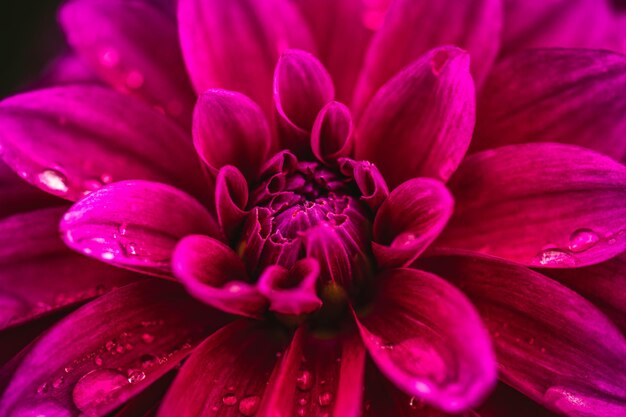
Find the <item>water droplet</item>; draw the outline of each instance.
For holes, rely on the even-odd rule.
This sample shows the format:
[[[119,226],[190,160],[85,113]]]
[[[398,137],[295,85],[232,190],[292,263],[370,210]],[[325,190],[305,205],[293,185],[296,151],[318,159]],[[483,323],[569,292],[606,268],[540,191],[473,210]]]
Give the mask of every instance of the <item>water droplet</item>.
[[[48,383],[47,382],[42,384],[37,388],[37,393],[41,395],[45,394],[49,391],[50,387]]]
[[[105,251],[101,253],[100,256],[103,260],[112,260],[116,257],[115,256],[114,252],[110,251]]]
[[[313,376],[310,371],[302,370],[304,371],[300,371],[297,377],[296,382],[297,388],[303,391],[307,391],[311,389],[313,385]]]
[[[142,74],[138,71],[132,71],[130,72],[129,72],[126,78],[126,85],[131,89],[138,89],[142,87],[144,83],[144,78]]]
[[[415,397],[411,397],[409,401],[409,404],[410,408],[416,410],[416,409],[420,409],[424,407],[424,401]]]
[[[73,400],[77,408],[87,414],[100,404],[109,401],[114,394],[120,389],[129,384],[128,377],[115,369],[97,369],[90,372],[85,375],[78,381],[73,390]]]
[[[64,378],[62,377],[60,377],[54,381],[52,385],[53,387],[53,388],[57,389],[62,386],[64,382]]]
[[[154,340],[154,336],[152,334],[148,333],[143,333],[141,336],[142,341],[147,344],[151,344]]]
[[[300,417],[304,417],[306,414],[306,409],[304,408],[299,408],[297,411],[297,415]]]
[[[110,68],[116,66],[119,62],[119,53],[115,49],[111,48],[107,48],[102,51],[99,57],[99,60],[102,65]]]
[[[103,360],[100,356],[96,356],[94,359],[94,364],[97,366],[102,366],[103,364]]]
[[[239,404],[239,411],[245,416],[253,416],[259,408],[260,398],[257,396],[249,396],[242,399]]]
[[[69,373],[74,369],[70,366],[66,367],[65,366],[64,371],[65,373]]]
[[[119,235],[124,236],[125,236],[128,230],[128,225],[127,223],[123,223],[119,225],[118,229]]]
[[[305,398],[301,398],[298,402],[301,406],[305,406],[308,402],[309,401]]]
[[[574,257],[561,249],[553,248],[541,251],[537,256],[534,262],[536,264],[543,266],[561,267],[574,266],[576,263]]]
[[[570,238],[569,248],[572,252],[577,253],[585,251],[594,246],[600,239],[597,233],[589,229],[579,229],[572,234]]]
[[[320,406],[327,406],[331,404],[333,400],[333,394],[327,391],[321,393],[318,398],[318,402]]]
[[[69,189],[67,183],[67,178],[60,172],[56,170],[52,169],[46,169],[38,175],[38,178],[41,183],[51,191],[55,191],[61,193],[67,193]]]
[[[232,393],[227,393],[229,394],[225,394],[222,399],[223,404],[227,406],[234,406],[237,402],[237,397]]]
[[[132,384],[134,384],[143,381],[146,377],[145,373],[143,371],[135,369],[133,369],[128,371],[128,382]]]
[[[156,364],[158,360],[154,355],[149,354],[145,354],[140,357],[140,361],[143,368],[149,368]]]

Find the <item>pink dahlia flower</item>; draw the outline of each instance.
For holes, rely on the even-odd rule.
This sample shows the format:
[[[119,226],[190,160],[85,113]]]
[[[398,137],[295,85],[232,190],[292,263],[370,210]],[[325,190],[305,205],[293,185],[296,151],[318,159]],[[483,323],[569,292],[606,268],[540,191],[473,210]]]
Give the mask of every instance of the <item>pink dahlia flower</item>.
[[[500,416],[618,417],[626,415],[626,171],[626,64],[620,15],[600,0],[533,1],[179,0],[175,19],[173,2],[138,0],[72,0],[61,9],[60,20],[77,55],[62,57],[43,82],[53,86],[8,98],[0,104],[1,185],[0,237],[1,417],[134,416],[185,417],[216,416]]]

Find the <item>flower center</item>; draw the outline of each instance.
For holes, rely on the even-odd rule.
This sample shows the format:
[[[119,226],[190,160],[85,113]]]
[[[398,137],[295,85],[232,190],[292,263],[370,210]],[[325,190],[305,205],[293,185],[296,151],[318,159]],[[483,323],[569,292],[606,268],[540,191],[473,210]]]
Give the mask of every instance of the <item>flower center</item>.
[[[239,252],[251,274],[259,274],[269,265],[280,265],[289,269],[300,259],[308,257],[317,259],[320,265],[320,282],[324,285],[331,283],[341,285],[346,291],[353,292],[371,273],[369,250],[369,242],[371,238],[371,213],[357,198],[351,180],[325,166],[311,162],[298,162],[292,159],[279,168],[267,169],[262,176],[262,182],[252,194],[252,211],[245,224]]]

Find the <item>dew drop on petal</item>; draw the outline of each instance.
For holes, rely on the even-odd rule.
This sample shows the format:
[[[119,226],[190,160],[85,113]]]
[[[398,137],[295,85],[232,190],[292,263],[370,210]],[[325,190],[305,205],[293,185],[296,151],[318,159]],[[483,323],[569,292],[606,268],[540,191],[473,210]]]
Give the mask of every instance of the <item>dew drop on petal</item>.
[[[115,392],[129,384],[128,377],[119,371],[105,368],[106,369],[96,369],[86,374],[78,381],[73,390],[72,394],[74,403],[78,409],[88,414],[90,410],[102,403],[108,401]]]
[[[145,373],[143,371],[135,369],[133,369],[128,372],[128,382],[132,384],[134,384],[143,381],[146,377]]]
[[[64,382],[64,378],[63,377],[59,377],[52,383],[53,388],[57,389],[61,387],[62,386]]]
[[[47,382],[42,384],[37,388],[37,394],[41,395],[45,394],[49,391],[50,387],[50,386]]]
[[[232,393],[227,393],[229,394],[225,394],[222,399],[223,404],[227,406],[234,406],[237,402],[237,397]]]
[[[148,333],[143,333],[141,336],[142,341],[147,344],[151,344],[154,340],[155,338],[152,334]]]
[[[313,376],[310,371],[302,370],[304,371],[300,371],[297,377],[296,382],[297,388],[302,391],[307,391],[311,389],[313,385]]]
[[[94,364],[97,366],[102,366],[103,364],[103,360],[100,356],[96,356],[94,359]]]
[[[56,170],[52,169],[46,169],[39,174],[38,178],[42,185],[43,185],[51,191],[55,191],[61,193],[67,193],[69,189],[67,183],[67,178],[60,172]]]
[[[414,410],[423,408],[424,406],[424,401],[415,397],[411,397],[409,401],[409,407]]]
[[[253,416],[258,409],[260,401],[260,397],[253,395],[255,396],[249,396],[242,399],[239,404],[239,412],[245,416]]]
[[[533,264],[540,266],[565,267],[574,266],[576,263],[574,257],[570,254],[560,249],[554,248],[550,248],[541,251],[536,257]]]
[[[327,391],[326,392],[322,392],[318,397],[318,402],[320,406],[327,406],[331,404],[333,400],[333,394]]]
[[[569,250],[575,253],[583,252],[589,249],[595,245],[600,239],[597,233],[589,229],[579,229],[574,232],[570,237]]]
[[[109,68],[114,67],[119,63],[119,53],[115,49],[111,48],[107,48],[102,51],[99,56],[99,60],[102,65]]]

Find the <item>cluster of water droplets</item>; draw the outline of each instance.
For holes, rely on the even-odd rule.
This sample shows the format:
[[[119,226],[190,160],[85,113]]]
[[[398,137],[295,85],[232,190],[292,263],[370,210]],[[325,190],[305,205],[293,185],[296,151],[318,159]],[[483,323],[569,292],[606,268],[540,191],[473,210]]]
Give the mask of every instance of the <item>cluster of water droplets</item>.
[[[608,235],[603,237],[597,232],[593,230],[585,228],[581,228],[573,232],[570,237],[566,248],[561,248],[556,245],[550,244],[546,245],[536,256],[533,262],[536,266],[557,267],[571,267],[577,265],[576,255],[587,251],[598,245],[601,241],[606,240],[606,243],[610,245],[615,244],[617,235],[622,235],[626,231],[621,231],[614,235]]]

